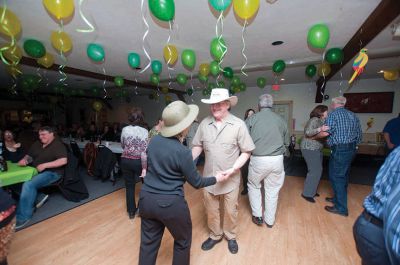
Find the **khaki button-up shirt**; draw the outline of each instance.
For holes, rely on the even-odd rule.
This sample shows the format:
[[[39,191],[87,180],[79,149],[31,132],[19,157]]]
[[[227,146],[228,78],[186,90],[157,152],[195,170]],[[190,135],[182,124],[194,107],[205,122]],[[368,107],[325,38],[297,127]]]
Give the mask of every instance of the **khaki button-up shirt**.
[[[203,176],[215,176],[217,171],[223,171],[232,167],[239,156],[241,152],[251,152],[255,147],[244,122],[240,119],[229,113],[228,115],[222,122],[220,129],[216,126],[214,117],[210,116],[206,117],[200,124],[195,136],[193,139],[193,146],[202,146],[205,154],[205,162]],[[228,193],[240,185],[240,172],[237,172],[227,180],[205,188],[209,192],[215,195],[218,195]]]

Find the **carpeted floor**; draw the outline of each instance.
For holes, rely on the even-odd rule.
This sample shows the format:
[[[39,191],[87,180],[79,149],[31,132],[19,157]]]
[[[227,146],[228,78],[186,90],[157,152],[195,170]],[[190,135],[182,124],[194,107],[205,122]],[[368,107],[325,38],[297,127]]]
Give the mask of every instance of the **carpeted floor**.
[[[61,192],[56,189],[46,190],[46,192],[50,194],[48,201],[33,214],[33,217],[27,225],[23,229],[30,226],[74,208],[108,194],[125,187],[124,180],[119,176],[114,186],[111,181],[103,182],[95,179],[87,174],[85,169],[81,168],[80,173],[87,187],[89,194],[89,198],[86,199],[79,202],[74,202],[66,200],[62,195]]]

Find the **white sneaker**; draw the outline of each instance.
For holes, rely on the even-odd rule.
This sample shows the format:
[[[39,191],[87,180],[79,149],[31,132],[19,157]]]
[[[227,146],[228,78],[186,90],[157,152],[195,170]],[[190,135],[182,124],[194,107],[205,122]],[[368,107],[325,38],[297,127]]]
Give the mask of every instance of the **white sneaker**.
[[[42,197],[36,204],[36,209],[40,208],[42,206],[48,201],[49,196],[48,194],[44,194],[46,195]]]

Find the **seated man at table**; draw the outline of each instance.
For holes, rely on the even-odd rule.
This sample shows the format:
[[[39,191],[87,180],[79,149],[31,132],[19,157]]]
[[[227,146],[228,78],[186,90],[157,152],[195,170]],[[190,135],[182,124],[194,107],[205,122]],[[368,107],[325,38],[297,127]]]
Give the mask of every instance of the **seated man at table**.
[[[24,183],[17,208],[17,218],[16,229],[20,229],[28,223],[32,216],[34,208],[34,204],[38,193],[38,189],[49,185],[61,179],[64,172],[64,167],[67,163],[67,150],[63,143],[57,138],[55,138],[55,133],[54,128],[47,126],[39,128],[39,141],[35,142],[29,150],[26,156],[17,163],[21,166],[25,166],[30,165],[36,168],[39,173],[30,180]],[[43,202],[47,197],[47,196],[42,199]]]

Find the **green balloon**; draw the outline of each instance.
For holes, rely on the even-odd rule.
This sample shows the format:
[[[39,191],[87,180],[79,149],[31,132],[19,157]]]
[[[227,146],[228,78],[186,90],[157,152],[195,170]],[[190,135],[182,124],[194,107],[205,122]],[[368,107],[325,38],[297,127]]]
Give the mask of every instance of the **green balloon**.
[[[317,70],[316,66],[312,64],[310,65],[309,65],[306,67],[305,74],[309,77],[311,78],[316,74]]]
[[[211,90],[207,88],[206,88],[202,90],[202,94],[205,96],[210,96],[211,94]]]
[[[212,61],[210,64],[210,72],[214,77],[218,75],[220,71],[219,68],[218,62],[216,61]]]
[[[128,63],[131,67],[135,69],[139,67],[140,65],[140,56],[136,53],[129,53],[128,56]]]
[[[205,83],[208,81],[208,77],[206,76],[199,75],[198,78],[200,82]]]
[[[160,79],[158,75],[153,73],[153,74],[150,75],[150,82],[155,85],[158,85],[160,81]]]
[[[216,89],[216,84],[212,83],[209,83],[207,88],[210,90],[214,89],[215,87]]]
[[[149,0],[148,2],[151,13],[157,18],[162,21],[169,21],[173,19],[174,17],[175,12],[175,8],[174,1],[172,0]]]
[[[274,62],[272,69],[275,74],[281,74],[285,69],[286,65],[284,61],[282,60],[278,60]]]
[[[219,81],[218,83],[217,81],[217,86],[220,88],[225,88],[225,82],[223,81]]]
[[[325,60],[330,64],[337,64],[342,62],[344,58],[344,55],[342,49],[338,48],[332,48],[328,50],[325,55]]]
[[[233,74],[233,69],[230,67],[226,67],[223,69],[223,73],[224,77],[229,78],[227,79],[231,79],[232,78],[234,73]]]
[[[160,74],[162,70],[162,63],[158,60],[154,60],[153,62],[152,60],[151,66],[153,73],[158,74]]]
[[[239,87],[240,91],[246,91],[247,86],[246,85],[245,83],[240,83]]]
[[[312,47],[318,49],[325,49],[329,41],[330,36],[329,29],[326,25],[322,24],[317,24],[313,26],[312,26],[309,31],[307,37],[308,44]]]
[[[105,54],[103,47],[101,45],[94,43],[90,43],[87,47],[87,54],[89,58],[96,62],[100,62],[104,60]]]
[[[210,52],[213,58],[217,61],[221,61],[221,59],[223,58],[225,51],[226,53],[227,48],[225,44],[225,42],[223,38],[220,39],[216,37],[211,41],[210,46]]]
[[[32,39],[29,39],[25,41],[23,47],[26,53],[31,57],[36,58],[40,58],[44,56],[46,54],[46,50],[43,44],[40,42],[36,40]]]
[[[122,87],[124,84],[124,78],[121,76],[116,76],[114,79],[114,84],[118,87]]]
[[[183,85],[185,85],[187,82],[187,77],[186,75],[181,73],[182,74],[178,74],[176,79],[177,79],[178,84]]]
[[[193,90],[192,88],[188,88],[186,91],[187,95],[192,96],[194,91]]]
[[[196,64],[196,56],[194,51],[190,49],[186,49],[182,51],[181,60],[183,65],[190,70],[193,70]]]
[[[266,85],[266,79],[263,77],[259,77],[257,80],[257,86],[260,88],[264,88]]]
[[[237,76],[233,76],[232,81],[231,79],[231,84],[235,87],[240,85],[240,78]]]
[[[223,11],[230,5],[232,1],[230,0],[209,0],[209,2],[213,7],[215,9],[218,11]]]

